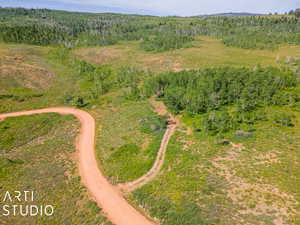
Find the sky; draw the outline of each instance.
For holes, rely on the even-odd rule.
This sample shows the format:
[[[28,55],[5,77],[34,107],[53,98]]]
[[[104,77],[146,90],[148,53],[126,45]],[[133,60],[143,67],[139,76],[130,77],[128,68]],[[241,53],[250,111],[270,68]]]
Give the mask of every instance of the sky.
[[[300,8],[300,0],[0,0],[0,6],[5,7],[14,7],[39,8],[46,8],[67,10],[74,11],[97,12],[135,13],[140,14],[161,15],[166,16],[170,15],[187,16],[231,12],[267,13],[272,12],[284,13],[293,9]]]

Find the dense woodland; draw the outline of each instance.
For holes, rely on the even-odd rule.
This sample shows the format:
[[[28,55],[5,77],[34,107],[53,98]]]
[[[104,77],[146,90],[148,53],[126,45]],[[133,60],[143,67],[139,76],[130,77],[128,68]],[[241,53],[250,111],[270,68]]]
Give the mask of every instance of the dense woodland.
[[[284,43],[291,44],[300,44],[300,19],[297,18],[298,12],[288,16],[223,17],[211,18],[189,17],[191,18],[169,17],[161,17],[130,15],[112,14],[97,14],[57,11],[42,9],[0,8],[0,40],[7,42],[26,43],[30,44],[45,45],[51,44],[56,45],[63,45],[70,48],[79,46],[100,45],[108,45],[116,43],[123,40],[141,40],[141,48],[147,51],[158,51],[158,52],[185,47],[189,45],[196,35],[206,35],[220,37],[226,45],[250,49],[273,49]]]
[[[299,90],[295,88],[299,82],[298,75],[291,71],[274,68],[262,68],[258,67],[253,69],[243,68],[222,68],[204,69],[192,71],[172,72],[166,73],[150,79],[145,83],[144,92],[146,96],[150,96],[155,95],[163,100],[168,107],[176,113],[184,111],[193,114],[201,114],[205,115],[199,129],[203,129],[215,133],[225,132],[236,129],[243,123],[253,124],[257,121],[266,119],[266,116],[262,109],[267,106],[299,106],[300,98]],[[287,126],[292,125],[290,116],[285,114],[278,118],[277,122]]]

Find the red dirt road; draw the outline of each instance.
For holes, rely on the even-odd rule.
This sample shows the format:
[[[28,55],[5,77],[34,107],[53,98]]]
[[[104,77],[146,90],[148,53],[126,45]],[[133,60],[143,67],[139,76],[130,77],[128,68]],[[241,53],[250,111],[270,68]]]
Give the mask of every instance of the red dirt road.
[[[55,112],[53,113],[66,114],[72,114],[81,121],[81,129],[77,141],[77,149],[79,153],[79,166],[80,174],[85,185],[94,199],[97,203],[99,207],[101,207],[105,214],[111,222],[117,225],[154,225],[154,223],[152,222],[139,212],[126,201],[118,190],[110,184],[101,172],[98,167],[95,155],[94,145],[95,141],[95,122],[92,116],[86,112],[78,109],[63,107],[59,107],[55,108],[50,108],[20,112],[0,114],[0,121],[8,117],[15,117],[19,116]]]
[[[168,120],[170,123],[167,127],[166,131],[161,142],[161,144],[155,161],[151,169],[145,174],[136,180],[127,183],[119,184],[118,187],[122,190],[126,192],[130,192],[141,187],[146,184],[153,180],[159,173],[163,165],[167,148],[169,141],[171,137],[175,132],[176,128],[179,123],[179,120],[170,113],[167,110],[166,106],[161,102],[157,101],[153,98],[152,99],[151,97],[150,102],[154,108],[154,111],[159,115],[168,115],[169,119]]]

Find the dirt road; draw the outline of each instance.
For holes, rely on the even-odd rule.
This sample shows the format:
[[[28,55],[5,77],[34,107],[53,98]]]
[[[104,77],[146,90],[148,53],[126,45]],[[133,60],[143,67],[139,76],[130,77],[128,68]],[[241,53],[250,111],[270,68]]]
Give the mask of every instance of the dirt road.
[[[91,115],[84,111],[76,109],[63,107],[56,108],[51,108],[36,110],[4,114],[0,114],[0,120],[9,117],[15,117],[19,116],[55,112],[53,113],[68,114],[72,114],[81,121],[81,130],[77,140],[77,149],[79,153],[79,169],[83,182],[88,189],[91,195],[97,203],[99,207],[101,207],[108,218],[111,222],[117,225],[154,225],[154,223],[149,220],[128,203],[117,189],[110,184],[98,168],[95,156],[94,144],[95,140],[95,121]]]
[[[165,155],[168,143],[176,128],[176,124],[172,124],[170,125],[169,125],[165,133],[160,146],[155,162],[152,167],[146,174],[134,181],[118,185],[118,187],[122,190],[126,192],[134,191],[134,190],[139,188],[153,180],[158,174],[159,173],[164,162]]]
[[[147,173],[136,180],[126,183],[117,185],[122,190],[126,192],[129,192],[139,188],[148,183],[156,177],[159,173],[164,162],[166,151],[169,141],[171,137],[174,133],[179,122],[173,115],[168,112],[165,106],[162,102],[158,102],[152,98],[151,97],[150,102],[153,106],[156,113],[160,115],[168,115],[169,119],[168,118],[169,124],[164,135],[155,161],[152,167]]]

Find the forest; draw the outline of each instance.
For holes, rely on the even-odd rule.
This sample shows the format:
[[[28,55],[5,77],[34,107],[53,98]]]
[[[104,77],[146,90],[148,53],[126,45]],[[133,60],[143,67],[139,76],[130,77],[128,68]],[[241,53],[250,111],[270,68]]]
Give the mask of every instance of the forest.
[[[190,45],[196,35],[205,35],[222,38],[225,45],[238,47],[248,49],[275,49],[281,44],[300,44],[300,20],[295,16],[260,16],[228,18],[226,17],[208,18],[192,17],[186,19],[178,17],[160,17],[116,14],[96,14],[56,11],[44,9],[0,8],[0,40],[7,42],[24,43],[39,45],[58,45],[70,48],[82,46],[99,46],[115,44],[120,41],[129,40],[137,40],[141,41],[141,48],[147,51],[159,52],[182,48]]]
[[[192,71],[172,72],[165,73],[147,80],[144,85],[143,92],[147,97],[154,95],[163,100],[168,107],[175,113],[186,112],[193,114],[201,114],[205,115],[200,128],[207,131],[212,131],[213,134],[225,132],[238,129],[239,125],[243,123],[250,124],[266,119],[262,109],[268,106],[283,106],[288,105],[292,107],[299,106],[300,99],[299,88],[296,87],[299,81],[299,75],[289,70],[273,68],[262,68],[258,67],[253,69],[245,68],[213,68],[196,70]],[[289,115],[282,115],[277,122],[289,120]],[[286,125],[289,126],[291,122],[287,122]]]

